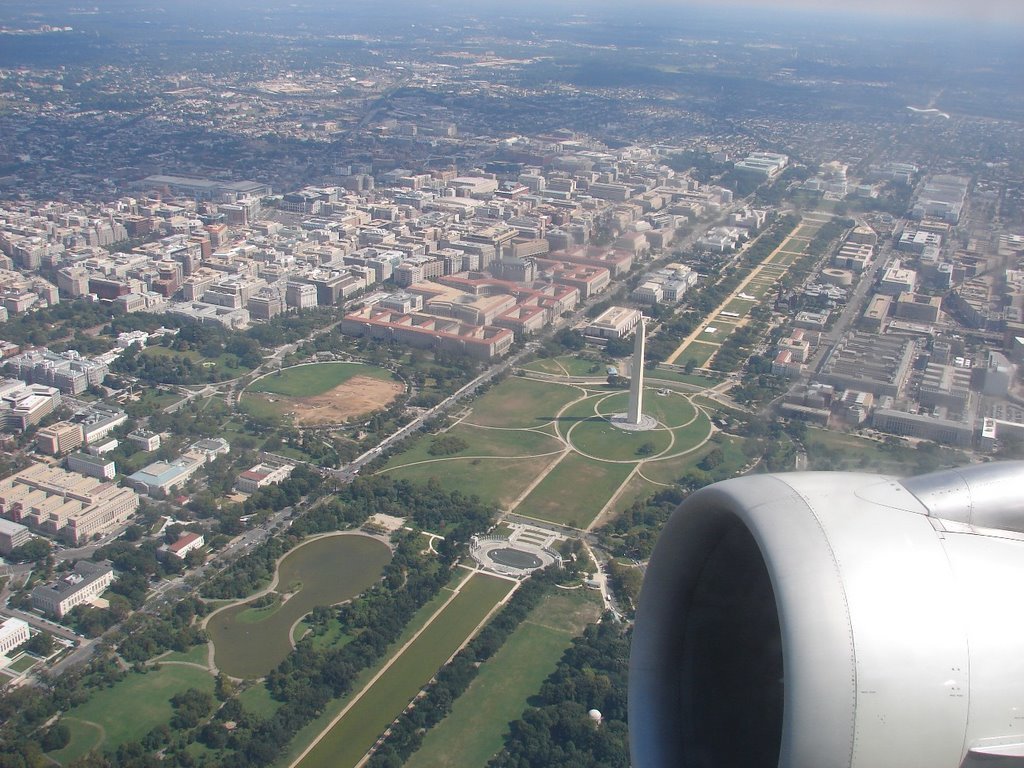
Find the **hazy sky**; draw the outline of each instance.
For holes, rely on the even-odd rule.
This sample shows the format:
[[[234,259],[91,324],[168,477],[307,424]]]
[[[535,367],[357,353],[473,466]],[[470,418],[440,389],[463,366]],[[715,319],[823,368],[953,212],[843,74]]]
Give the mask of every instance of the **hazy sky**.
[[[989,24],[994,23],[1024,24],[1024,0],[693,0],[697,4],[703,5],[749,7],[768,10],[784,7],[801,10],[859,14],[868,13],[876,15],[934,17],[953,18]],[[668,5],[672,0],[664,0]]]

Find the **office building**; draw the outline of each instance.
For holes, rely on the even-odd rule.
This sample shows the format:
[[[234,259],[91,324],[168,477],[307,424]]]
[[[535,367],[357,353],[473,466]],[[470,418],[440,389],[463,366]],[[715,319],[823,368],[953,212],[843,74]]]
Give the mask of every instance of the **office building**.
[[[72,571],[51,584],[38,586],[33,589],[31,597],[33,607],[57,618],[63,617],[76,606],[91,602],[101,595],[113,581],[114,575],[113,569],[109,565],[96,563],[86,560],[79,560]]]
[[[26,543],[31,539],[31,533],[27,527],[2,518],[0,518],[0,555],[6,556],[15,548],[21,546]]]
[[[57,536],[66,542],[77,546],[85,543],[95,536],[110,532],[133,515],[139,504],[139,498],[133,490],[116,487],[110,482],[91,478],[56,467],[34,464],[0,481],[0,516],[17,523],[21,523],[45,534]]]

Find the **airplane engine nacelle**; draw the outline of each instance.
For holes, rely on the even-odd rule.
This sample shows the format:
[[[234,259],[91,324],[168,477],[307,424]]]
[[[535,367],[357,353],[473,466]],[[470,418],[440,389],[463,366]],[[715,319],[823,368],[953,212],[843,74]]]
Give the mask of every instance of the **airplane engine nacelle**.
[[[1024,767],[1024,462],[985,464],[902,480],[865,474],[823,472],[751,476],[717,483],[691,495],[674,513],[660,535],[645,576],[632,641],[629,693],[629,723],[633,764],[639,768],[933,768]]]

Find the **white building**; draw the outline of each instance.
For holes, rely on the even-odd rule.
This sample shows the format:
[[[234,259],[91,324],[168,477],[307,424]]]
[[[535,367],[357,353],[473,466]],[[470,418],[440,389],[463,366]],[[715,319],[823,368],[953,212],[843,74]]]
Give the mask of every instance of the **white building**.
[[[29,627],[28,623],[21,619],[12,617],[5,620],[0,625],[0,654],[6,654],[29,640]]]
[[[59,618],[64,616],[75,606],[90,602],[101,595],[113,581],[113,569],[108,565],[97,564],[89,561],[78,561],[73,571],[52,584],[35,587],[32,592],[32,607]]]
[[[96,478],[112,480],[116,474],[115,461],[77,452],[70,454],[67,458],[67,468],[71,471]]]
[[[128,433],[126,439],[140,450],[150,452],[159,449],[161,442],[160,434],[142,429],[138,429]]]
[[[259,464],[240,474],[236,481],[235,488],[239,491],[245,493],[253,493],[259,489],[271,484],[277,484],[286,480],[294,469],[294,465],[267,461]]]
[[[180,559],[184,559],[189,552],[200,549],[204,544],[204,535],[193,532],[183,532],[177,541],[167,547],[167,552],[171,555]]]
[[[613,306],[592,321],[587,327],[586,335],[609,339],[619,339],[629,335],[639,323],[641,318],[641,311],[632,308]]]

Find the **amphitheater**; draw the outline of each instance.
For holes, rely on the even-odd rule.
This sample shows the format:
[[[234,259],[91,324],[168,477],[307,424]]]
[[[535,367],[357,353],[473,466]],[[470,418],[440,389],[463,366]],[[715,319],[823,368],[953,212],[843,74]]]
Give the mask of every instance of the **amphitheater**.
[[[554,563],[561,565],[561,557],[553,548],[553,544],[558,539],[557,535],[542,529],[521,525],[512,525],[512,531],[508,536],[488,535],[473,538],[470,553],[474,560],[484,569],[495,573],[518,578],[525,576],[534,570],[546,567]]]

